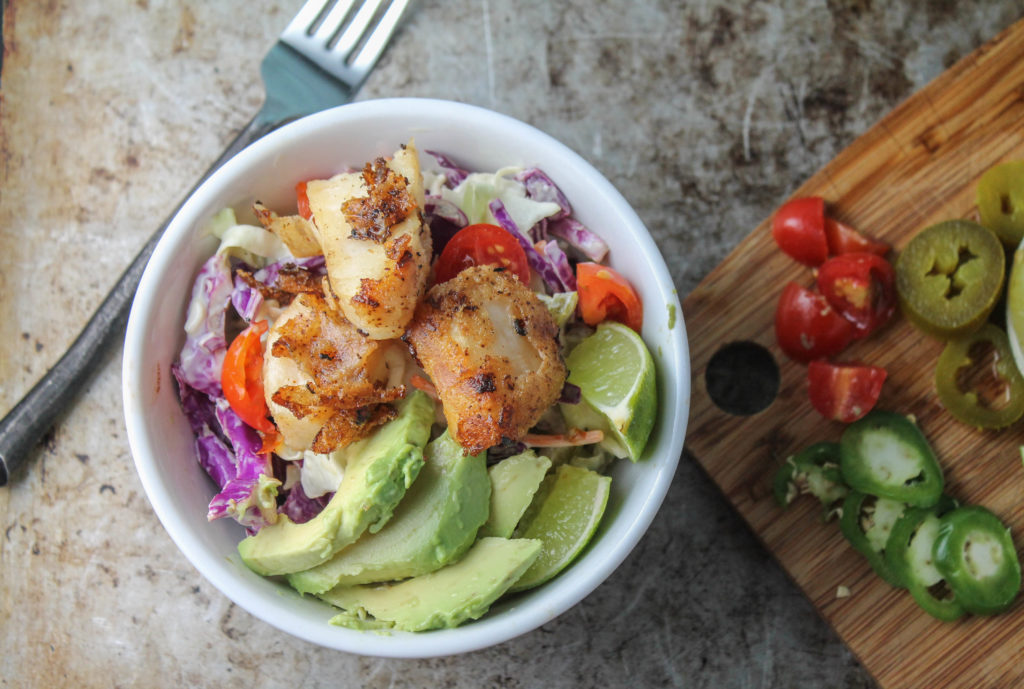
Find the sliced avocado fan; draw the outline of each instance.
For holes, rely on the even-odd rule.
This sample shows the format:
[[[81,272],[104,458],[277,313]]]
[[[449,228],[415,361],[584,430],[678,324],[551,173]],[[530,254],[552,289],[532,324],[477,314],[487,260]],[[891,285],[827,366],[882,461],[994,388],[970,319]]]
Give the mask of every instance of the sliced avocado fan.
[[[349,459],[341,485],[326,507],[315,518],[298,525],[284,515],[279,515],[278,521],[239,542],[238,551],[247,566],[260,575],[280,575],[307,570],[328,560],[341,549],[354,542],[366,531],[376,532],[390,519],[395,508],[417,476],[423,464],[423,449],[428,440],[434,413],[434,403],[422,392],[417,391],[398,404],[398,416],[363,439],[346,448]]]
[[[483,454],[469,456],[446,432],[427,445],[424,454],[425,463],[415,482],[395,510],[393,518],[378,533],[366,533],[356,542],[340,551],[331,559],[309,570],[288,575],[288,582],[299,592],[319,594],[339,585],[354,585],[403,579],[434,571],[462,556],[475,540],[479,528],[488,517],[491,494],[491,486]]]
[[[531,503],[543,479],[551,466],[551,461],[546,457],[537,455],[534,450],[529,449],[522,453],[509,457],[490,467],[488,471],[492,485],[492,493],[490,513],[487,521],[481,529],[479,535],[484,536],[511,537],[517,525]]]
[[[533,539],[509,539],[486,537],[478,540],[461,560],[431,573],[390,585],[340,586],[320,595],[322,599],[344,610],[330,620],[331,624],[359,629],[372,628],[393,628],[411,632],[454,627],[469,619],[477,619],[487,612],[493,602],[506,592],[536,558],[541,549],[541,542]]]

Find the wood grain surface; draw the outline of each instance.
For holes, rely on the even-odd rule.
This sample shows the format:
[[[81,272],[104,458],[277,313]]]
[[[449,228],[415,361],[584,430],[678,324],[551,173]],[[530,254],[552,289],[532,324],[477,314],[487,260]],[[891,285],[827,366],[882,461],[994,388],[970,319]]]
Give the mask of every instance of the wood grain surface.
[[[1010,612],[991,618],[969,617],[953,624],[936,621],[920,610],[906,592],[887,586],[843,539],[835,523],[822,523],[819,502],[807,496],[783,512],[771,499],[771,479],[785,457],[816,441],[838,439],[843,426],[820,417],[807,402],[806,367],[789,361],[774,343],[773,316],[778,297],[787,281],[813,285],[813,274],[776,249],[767,218],[683,301],[693,364],[693,395],[687,447],[794,580],[884,688],[1024,687],[1024,601],[1020,597]],[[994,163],[1024,157],[1024,24],[1016,24],[954,66],[883,119],[799,188],[794,196],[823,195],[834,216],[892,244],[898,253],[915,233],[935,221],[976,216],[975,187],[980,175]],[[1010,525],[1019,552],[1024,551],[1024,472],[1018,447],[1024,443],[1024,423],[1000,432],[982,432],[958,423],[943,409],[934,392],[933,374],[942,343],[921,334],[900,317],[881,331],[849,348],[841,357],[886,367],[889,373],[878,407],[914,415],[943,464],[948,492],[961,501],[986,505]],[[733,416],[719,409],[708,396],[705,374],[709,360],[725,343],[750,340],[767,348],[781,367],[780,393],[768,408],[751,416]],[[850,597],[836,597],[840,585],[850,588]]]

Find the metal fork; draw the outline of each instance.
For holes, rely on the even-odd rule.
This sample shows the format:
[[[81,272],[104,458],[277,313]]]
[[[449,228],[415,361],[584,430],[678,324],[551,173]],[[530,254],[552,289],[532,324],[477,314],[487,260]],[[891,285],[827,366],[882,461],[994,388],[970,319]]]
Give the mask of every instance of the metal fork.
[[[261,74],[267,94],[260,111],[207,170],[185,198],[215,170],[250,143],[293,119],[348,102],[383,52],[411,0],[307,0],[261,63]],[[178,206],[132,261],[68,351],[0,422],[0,485],[5,485],[14,469],[27,459],[35,445],[88,380],[117,335],[122,334],[139,281],[158,240],[181,205]]]

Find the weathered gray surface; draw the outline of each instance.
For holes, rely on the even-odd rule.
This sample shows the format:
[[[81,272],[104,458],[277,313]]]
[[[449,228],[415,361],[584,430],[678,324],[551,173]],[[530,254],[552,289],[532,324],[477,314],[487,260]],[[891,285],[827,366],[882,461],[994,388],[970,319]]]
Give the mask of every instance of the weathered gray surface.
[[[699,468],[687,456],[650,534],[620,569],[589,598],[558,620],[504,646],[455,658],[426,661],[370,660],[318,648],[285,636],[228,603],[178,553],[148,506],[130,460],[121,412],[119,347],[27,467],[0,494],[0,683],[4,686],[172,686],[557,687],[562,686],[869,687],[872,681],[747,530]],[[975,3],[931,2],[755,2],[423,0],[359,97],[424,96],[468,101],[518,117],[553,134],[595,164],[631,200],[664,251],[681,295],[686,293],[790,191],[897,103],[1024,13],[1017,1]],[[226,0],[220,2],[8,0],[4,17],[0,181],[0,410],[7,411],[67,346],[136,250],[261,101],[257,62],[301,2]]]

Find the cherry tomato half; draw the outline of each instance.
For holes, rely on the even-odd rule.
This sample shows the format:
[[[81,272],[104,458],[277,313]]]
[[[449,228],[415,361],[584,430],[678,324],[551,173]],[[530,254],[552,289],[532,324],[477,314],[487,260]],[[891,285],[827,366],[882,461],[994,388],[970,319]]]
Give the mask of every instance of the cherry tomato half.
[[[834,356],[840,352],[853,340],[856,333],[856,327],[832,308],[822,295],[791,282],[783,290],[778,303],[775,316],[775,328],[778,345],[787,356],[796,361],[805,363],[816,359]]]
[[[881,367],[849,363],[833,363],[823,360],[814,360],[808,364],[808,390],[812,406],[827,419],[848,423],[858,420],[868,413],[878,401],[887,372]]]
[[[530,270],[526,255],[516,238],[507,231],[496,225],[482,223],[467,226],[454,234],[445,246],[435,266],[435,283],[442,283],[451,279],[464,269],[476,265],[498,264],[514,272],[521,282],[528,285],[530,281]]]
[[[856,338],[862,338],[875,331],[890,319],[896,309],[895,271],[884,258],[872,253],[850,253],[833,257],[820,266],[817,277],[817,286],[831,307],[856,326]]]
[[[773,237],[782,251],[799,262],[811,266],[817,266],[824,262],[828,256],[829,248],[825,231],[825,205],[822,197],[804,197],[790,200],[778,209],[773,219],[772,226]]]
[[[233,340],[226,353],[222,370],[221,382],[225,397],[232,408],[245,423],[254,428],[268,434],[276,433],[276,428],[268,418],[269,410],[265,400],[262,376],[263,356],[260,338],[268,328],[268,321],[260,321],[250,325]]]
[[[863,252],[884,256],[889,252],[890,248],[889,244],[871,239],[855,229],[826,215],[824,228],[830,253],[834,255]]]
[[[871,239],[855,229],[828,216],[826,212],[824,199],[820,197],[803,197],[790,200],[778,209],[773,219],[772,231],[775,241],[782,250],[800,263],[811,266],[818,266],[830,256],[856,252],[865,252],[884,256],[890,248],[887,244]]]
[[[630,283],[619,273],[610,267],[590,262],[577,263],[577,283],[580,311],[585,323],[592,326],[608,319],[623,323],[638,333],[642,329],[643,315],[642,303],[637,293]]]
[[[297,199],[298,214],[308,221],[312,216],[307,193],[307,182],[303,181],[298,183],[295,188]]]

